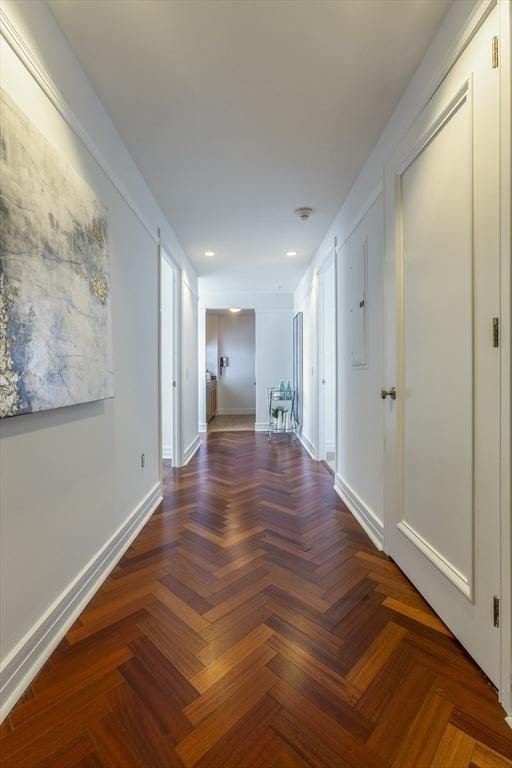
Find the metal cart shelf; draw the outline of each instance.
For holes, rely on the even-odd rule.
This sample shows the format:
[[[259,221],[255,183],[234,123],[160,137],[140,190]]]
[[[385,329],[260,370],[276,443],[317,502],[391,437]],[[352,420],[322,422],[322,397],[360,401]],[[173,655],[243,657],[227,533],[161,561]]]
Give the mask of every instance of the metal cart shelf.
[[[287,434],[294,437],[296,433],[296,425],[294,413],[295,394],[294,390],[283,391],[280,387],[267,388],[268,408],[268,439],[271,440],[273,435],[280,434]],[[277,417],[274,415],[277,411]]]

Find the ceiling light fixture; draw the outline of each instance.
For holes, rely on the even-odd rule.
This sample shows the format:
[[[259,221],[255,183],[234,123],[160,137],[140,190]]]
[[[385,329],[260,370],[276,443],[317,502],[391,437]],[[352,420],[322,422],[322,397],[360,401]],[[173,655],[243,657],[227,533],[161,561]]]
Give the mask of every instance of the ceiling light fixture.
[[[215,252],[211,251],[205,251],[204,254],[207,257],[211,257],[215,256]]]
[[[297,255],[297,252],[293,251],[288,251],[287,253],[286,251],[286,256],[292,257]]]
[[[241,309],[239,308],[231,308],[228,310],[232,313],[237,313],[241,311]]]

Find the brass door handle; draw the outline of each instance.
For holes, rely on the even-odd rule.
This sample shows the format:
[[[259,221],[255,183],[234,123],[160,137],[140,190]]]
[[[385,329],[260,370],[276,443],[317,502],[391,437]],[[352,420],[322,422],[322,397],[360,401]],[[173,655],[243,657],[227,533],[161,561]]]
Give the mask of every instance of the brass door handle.
[[[397,399],[396,398],[396,387],[392,387],[389,389],[382,388],[380,393],[382,399],[386,399],[388,396],[393,400]]]

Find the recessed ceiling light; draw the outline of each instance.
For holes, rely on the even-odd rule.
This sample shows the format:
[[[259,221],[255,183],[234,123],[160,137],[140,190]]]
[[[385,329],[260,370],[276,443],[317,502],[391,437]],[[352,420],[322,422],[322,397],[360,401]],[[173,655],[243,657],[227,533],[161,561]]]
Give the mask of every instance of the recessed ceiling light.
[[[232,313],[237,313],[241,311],[241,309],[239,308],[231,308],[228,310]]]
[[[211,251],[206,251],[205,250],[204,255],[208,257],[212,257],[215,256],[215,252]]]
[[[297,252],[293,251],[290,251],[286,252],[286,254],[287,256],[292,257],[297,255]]]

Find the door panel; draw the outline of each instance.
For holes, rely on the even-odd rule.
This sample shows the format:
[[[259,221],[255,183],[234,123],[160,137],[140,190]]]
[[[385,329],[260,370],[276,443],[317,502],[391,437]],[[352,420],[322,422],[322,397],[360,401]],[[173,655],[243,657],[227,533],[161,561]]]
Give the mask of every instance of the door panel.
[[[440,123],[434,122],[405,168],[399,175],[402,246],[401,256],[403,308],[402,370],[399,409],[402,418],[401,433],[403,470],[401,486],[400,523],[404,533],[432,559],[465,594],[469,594],[472,568],[473,510],[473,283],[471,102],[468,82],[449,105]]]
[[[493,681],[499,681],[499,630],[493,626],[493,595],[499,595],[499,350],[493,347],[492,321],[499,313],[499,72],[492,68],[489,54],[492,35],[497,34],[498,12],[494,8],[413,125],[407,131],[386,164],[387,245],[386,252],[386,289],[388,385],[397,385],[397,400],[386,402],[386,548]]]
[[[367,365],[366,312],[367,275],[368,247],[368,241],[366,237],[353,252],[349,251],[349,257],[348,272],[350,284],[349,289],[349,295],[351,300],[350,311],[351,339],[351,363],[353,368],[363,368]]]
[[[336,431],[335,427],[336,421],[336,301],[335,293],[336,279],[334,253],[328,257],[328,263],[322,267],[320,274],[319,363],[319,457],[330,462],[333,467],[335,466]]]

